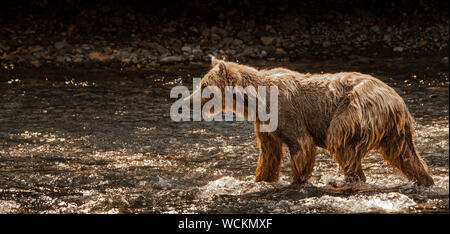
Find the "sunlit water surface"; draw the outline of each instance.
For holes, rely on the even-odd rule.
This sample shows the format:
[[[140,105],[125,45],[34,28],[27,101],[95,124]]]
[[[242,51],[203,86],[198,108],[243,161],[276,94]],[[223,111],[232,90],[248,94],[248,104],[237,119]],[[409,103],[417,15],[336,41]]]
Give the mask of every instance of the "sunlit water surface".
[[[173,86],[182,84],[192,88],[192,78],[202,76],[208,69],[208,64],[153,67],[135,71],[61,69],[49,70],[2,69],[0,76],[0,213],[367,213],[393,213],[448,212],[449,182],[448,160],[449,156],[448,95],[449,90],[448,67],[442,66],[433,57],[419,60],[377,60],[372,64],[354,64],[344,61],[301,61],[293,63],[252,63],[259,67],[283,66],[303,72],[324,72],[357,71],[373,75],[395,88],[405,100],[416,121],[416,146],[427,164],[436,184],[432,189],[416,186],[386,164],[378,154],[373,153],[362,162],[368,183],[332,187],[329,183],[343,180],[336,164],[325,151],[319,151],[313,175],[309,183],[300,186],[291,184],[290,156],[285,155],[280,181],[273,183],[254,183],[253,178],[258,156],[252,125],[246,122],[172,122],[169,114],[170,106],[176,99],[170,99],[169,92]]]

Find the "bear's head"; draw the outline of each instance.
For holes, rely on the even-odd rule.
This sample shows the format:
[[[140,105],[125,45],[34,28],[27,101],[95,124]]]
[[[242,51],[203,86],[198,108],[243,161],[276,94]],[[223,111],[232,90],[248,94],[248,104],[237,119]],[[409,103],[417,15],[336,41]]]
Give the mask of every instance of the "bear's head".
[[[232,99],[233,105],[232,109],[227,109],[236,113],[236,106],[238,106],[237,102],[241,101],[241,105],[245,106],[245,111],[247,111],[247,102],[248,94],[239,96],[236,92],[239,94],[239,87],[246,89],[249,85],[253,86],[255,82],[255,78],[257,78],[259,74],[257,70],[251,67],[218,59],[211,55],[211,69],[203,77],[200,82],[198,89],[194,91],[194,94],[190,96],[192,106],[193,95],[197,92],[201,92],[201,106],[203,107],[204,104],[210,102],[213,98],[217,98],[217,94],[222,95],[217,100],[221,101],[222,110],[214,110],[214,107],[209,109],[209,114],[215,114],[219,111],[226,111],[226,94],[231,91],[235,92]],[[210,95],[202,95],[204,92],[212,94]],[[243,99],[239,99],[240,96]]]
[[[250,81],[254,79],[253,78],[259,76],[259,71],[251,67],[232,62],[228,62],[223,60],[218,59],[211,55],[211,69],[201,80],[200,87],[204,88],[208,86],[215,86],[219,88],[224,93],[226,86],[231,87],[239,86],[244,87],[250,85],[255,85]]]
[[[228,62],[211,57],[211,69],[203,77],[199,82],[194,80],[194,84],[198,84],[192,94],[183,101],[190,104],[194,111],[194,115],[199,110],[210,117],[214,115],[214,119],[221,119],[220,112],[225,113],[225,121],[232,121],[233,119],[231,112],[236,115],[236,120],[241,121],[247,120],[251,122],[259,122],[264,124],[269,123],[270,127],[261,131],[273,131],[277,128],[278,106],[278,90],[277,86],[273,86],[271,81],[267,79],[263,73],[252,67],[231,62]]]

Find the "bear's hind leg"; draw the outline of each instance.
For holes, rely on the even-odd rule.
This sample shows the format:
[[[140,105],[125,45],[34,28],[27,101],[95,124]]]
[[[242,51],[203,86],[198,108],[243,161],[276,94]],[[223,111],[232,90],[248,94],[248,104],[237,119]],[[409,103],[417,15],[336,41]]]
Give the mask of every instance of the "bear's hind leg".
[[[313,170],[315,162],[316,152],[316,145],[311,137],[305,137],[300,139],[297,144],[288,144],[289,149],[291,157],[291,166],[293,177],[293,184],[301,184],[306,182],[312,175]]]
[[[265,181],[268,182],[273,182],[279,180],[279,173],[281,169],[281,165],[283,153],[282,142],[275,136],[267,132],[263,132],[255,131],[258,144],[260,148],[260,156],[257,165],[256,173],[255,178],[255,182]]]
[[[345,181],[349,183],[360,182],[366,182],[366,178],[364,173],[362,169],[361,161],[364,157],[368,155],[369,151],[364,149],[360,150],[356,150],[351,147],[344,147],[333,154],[333,158],[337,161],[345,177]]]

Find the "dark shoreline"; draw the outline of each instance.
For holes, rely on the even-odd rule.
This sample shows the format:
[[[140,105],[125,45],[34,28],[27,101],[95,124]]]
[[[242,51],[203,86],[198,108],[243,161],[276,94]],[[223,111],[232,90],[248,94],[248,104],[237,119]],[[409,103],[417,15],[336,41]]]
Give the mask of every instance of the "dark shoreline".
[[[87,67],[106,66],[113,64],[142,67],[163,64],[196,63],[208,61],[210,55],[244,62],[254,60],[281,61],[296,61],[303,58],[320,60],[338,58],[370,63],[375,58],[416,58],[439,55],[448,66],[449,35],[448,2],[444,1],[329,1],[265,1],[261,2],[249,1],[209,1],[173,1],[165,2],[131,1],[50,1],[42,3],[30,1],[2,1],[0,13],[0,62],[2,66],[9,64],[39,67],[49,64],[60,66],[74,66],[82,65]]]

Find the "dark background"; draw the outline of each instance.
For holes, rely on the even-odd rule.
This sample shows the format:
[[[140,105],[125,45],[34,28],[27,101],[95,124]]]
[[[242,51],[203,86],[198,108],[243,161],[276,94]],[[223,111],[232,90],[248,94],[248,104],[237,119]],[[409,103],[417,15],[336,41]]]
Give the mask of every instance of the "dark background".
[[[67,65],[92,61],[117,63],[145,64],[199,61],[207,61],[209,53],[231,59],[251,59],[294,60],[305,57],[324,58],[357,56],[378,57],[410,56],[419,57],[428,55],[446,57],[448,62],[448,30],[449,26],[448,13],[449,8],[448,1],[386,1],[372,0],[350,1],[316,1],[312,0],[298,1],[287,0],[251,1],[197,1],[177,0],[155,1],[119,1],[115,0],[93,1],[66,0],[54,1],[18,1],[8,0],[0,2],[0,61],[40,65],[44,63],[58,63]],[[114,51],[127,47],[146,50],[118,56],[114,55]],[[84,52],[73,52],[83,44],[88,45]],[[39,50],[47,51],[48,55],[36,54],[36,44]],[[91,51],[98,51],[101,57],[90,56]],[[133,57],[133,53],[137,55],[135,59],[125,59],[122,57]]]

